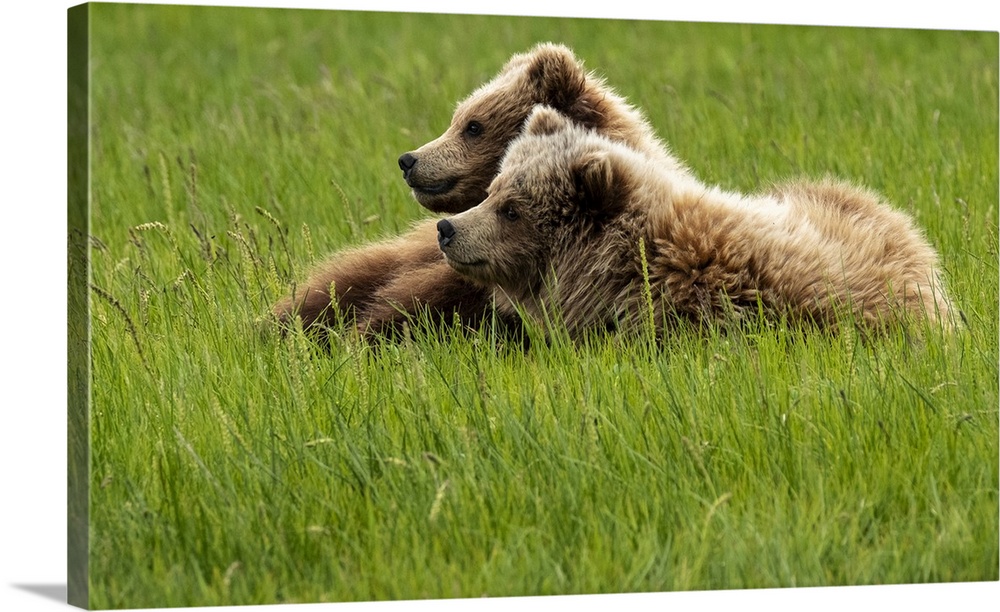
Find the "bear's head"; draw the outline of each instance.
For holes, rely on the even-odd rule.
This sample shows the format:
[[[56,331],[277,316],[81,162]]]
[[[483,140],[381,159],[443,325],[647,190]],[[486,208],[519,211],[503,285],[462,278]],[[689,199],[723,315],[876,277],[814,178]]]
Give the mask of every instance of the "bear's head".
[[[440,137],[400,157],[398,162],[407,183],[420,204],[433,212],[457,213],[467,210],[482,201],[510,142],[520,133],[525,120],[535,105],[545,104],[582,125],[596,128],[604,113],[601,108],[610,92],[600,81],[588,75],[580,62],[567,47],[544,42],[527,53],[513,56],[496,77],[479,88],[458,105],[448,129]]]
[[[489,186],[487,199],[474,208],[438,223],[438,241],[447,261],[459,273],[485,284],[499,286],[512,296],[525,295],[536,291],[560,258],[572,257],[615,222],[627,203],[629,186],[627,174],[617,171],[616,149],[621,147],[570,120],[550,107],[538,106],[528,117],[523,134],[512,142],[497,175]]]

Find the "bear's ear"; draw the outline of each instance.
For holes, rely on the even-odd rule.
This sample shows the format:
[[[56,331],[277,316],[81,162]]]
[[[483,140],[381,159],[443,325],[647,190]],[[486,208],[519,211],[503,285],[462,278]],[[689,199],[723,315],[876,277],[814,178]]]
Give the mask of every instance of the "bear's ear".
[[[614,169],[613,161],[605,151],[594,151],[586,154],[573,165],[573,175],[579,203],[581,210],[591,213],[598,213],[602,215],[613,214],[622,200],[618,183]]]
[[[568,118],[550,107],[543,105],[536,105],[526,121],[524,131],[526,134],[537,135],[550,135],[569,128],[572,124]]]
[[[567,111],[585,92],[586,75],[581,64],[569,49],[561,45],[543,44],[536,47],[530,57],[527,69],[528,80],[535,93],[536,101],[552,106],[558,110]]]

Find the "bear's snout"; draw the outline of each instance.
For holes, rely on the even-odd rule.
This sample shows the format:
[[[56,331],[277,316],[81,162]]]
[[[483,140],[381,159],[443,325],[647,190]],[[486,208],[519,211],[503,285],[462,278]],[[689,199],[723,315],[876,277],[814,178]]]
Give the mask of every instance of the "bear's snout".
[[[455,228],[451,222],[446,219],[442,219],[437,224],[439,246],[443,249],[449,245],[456,232]]]
[[[409,152],[402,154],[398,159],[398,164],[404,175],[404,179],[408,180],[411,172],[417,161],[417,158]]]

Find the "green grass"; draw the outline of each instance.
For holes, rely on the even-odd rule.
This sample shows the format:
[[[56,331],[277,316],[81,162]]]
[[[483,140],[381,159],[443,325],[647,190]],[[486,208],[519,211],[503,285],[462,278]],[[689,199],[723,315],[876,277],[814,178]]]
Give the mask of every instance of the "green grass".
[[[998,34],[977,33],[112,5],[92,7],[91,283],[92,341],[90,604],[97,608],[992,580],[998,580]],[[969,322],[954,338],[930,332],[918,343],[892,335],[872,341],[764,325],[726,335],[681,330],[656,347],[617,336],[573,346],[557,339],[523,353],[486,331],[438,333],[419,326],[400,344],[371,348],[345,332],[326,355],[298,333],[282,340],[262,322],[270,307],[317,258],[335,250],[400,232],[425,215],[402,183],[394,159],[444,130],[456,101],[493,75],[509,56],[542,40],[565,42],[647,114],[664,140],[708,182],[750,192],[787,177],[837,175],[875,188],[916,218],[940,251],[950,290]]]

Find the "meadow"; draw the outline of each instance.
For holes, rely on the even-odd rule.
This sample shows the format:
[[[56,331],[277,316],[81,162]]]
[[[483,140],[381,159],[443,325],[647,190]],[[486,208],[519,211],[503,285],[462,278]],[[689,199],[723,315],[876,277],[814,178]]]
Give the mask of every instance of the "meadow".
[[[92,380],[89,419],[89,605],[119,608],[998,580],[998,33],[96,4],[90,8],[90,321]],[[786,178],[833,175],[864,183],[913,216],[941,254],[947,285],[967,322],[954,336],[928,329],[871,339],[849,331],[836,336],[767,322],[730,333],[681,329],[658,343],[614,335],[574,344],[558,336],[524,350],[492,332],[413,324],[403,340],[372,346],[342,328],[325,351],[300,332],[281,337],[267,319],[271,307],[322,256],[397,233],[429,215],[410,197],[395,159],[444,131],[456,102],[494,75],[510,55],[544,39],[565,43],[649,117],[658,132],[704,181],[751,193]]]

